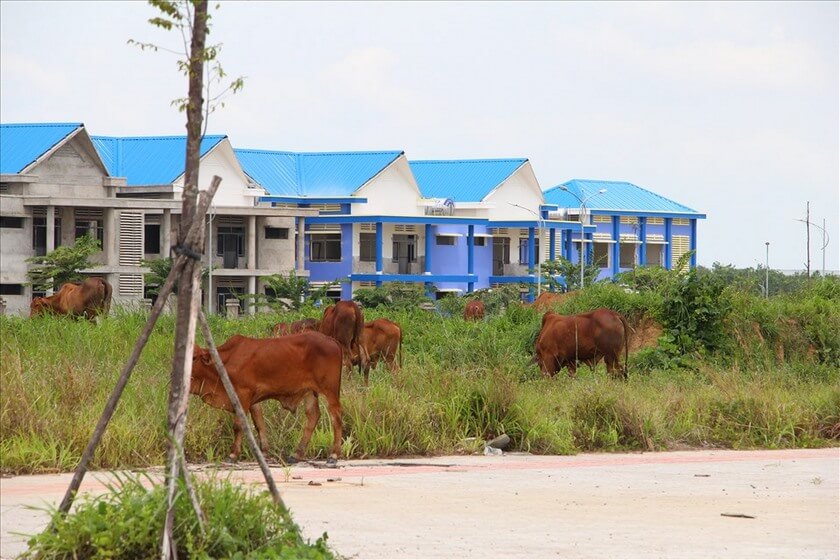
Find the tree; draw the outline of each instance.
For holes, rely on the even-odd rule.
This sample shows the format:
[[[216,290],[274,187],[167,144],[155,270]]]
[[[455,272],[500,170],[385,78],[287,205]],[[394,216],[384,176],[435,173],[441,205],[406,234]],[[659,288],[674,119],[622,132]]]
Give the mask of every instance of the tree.
[[[543,278],[547,285],[557,291],[564,291],[564,286],[556,280],[555,276],[559,275],[563,277],[565,282],[565,289],[569,291],[580,289],[580,265],[573,262],[563,257],[559,257],[552,261],[547,261],[541,264],[541,270]],[[592,263],[588,264],[584,264],[584,279],[585,285],[591,285],[597,278],[602,269],[599,263]]]
[[[78,271],[91,268],[95,264],[90,261],[90,257],[101,249],[100,241],[87,234],[76,240],[74,246],[60,246],[46,255],[28,258],[26,262],[36,265],[28,270],[27,274],[34,291],[42,291],[55,290],[65,283],[82,280],[84,276]]]

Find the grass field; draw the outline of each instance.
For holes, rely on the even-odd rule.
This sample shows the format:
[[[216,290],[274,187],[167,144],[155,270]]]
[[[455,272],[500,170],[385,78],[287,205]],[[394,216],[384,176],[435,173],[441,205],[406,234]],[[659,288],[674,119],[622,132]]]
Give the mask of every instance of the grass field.
[[[394,375],[382,368],[372,371],[370,387],[365,389],[358,374],[343,379],[344,458],[481,452],[485,440],[505,432],[512,438],[511,449],[543,454],[572,454],[582,451],[650,450],[684,449],[688,447],[781,448],[837,445],[840,440],[840,373],[811,334],[812,326],[774,315],[790,309],[779,303],[762,311],[750,303],[729,320],[726,352],[670,352],[649,348],[631,356],[629,382],[610,379],[603,368],[579,370],[577,380],[561,374],[545,380],[530,359],[541,313],[516,304],[482,322],[470,323],[424,311],[366,310],[366,320],[385,315],[401,324],[404,331],[404,368]],[[56,318],[29,319],[1,317],[0,469],[11,474],[73,470],[146,318],[144,314],[117,311],[99,324]],[[153,334],[95,457],[93,468],[112,469],[163,464],[166,452],[166,404],[175,317],[163,316]],[[186,444],[188,460],[198,462],[223,460],[232,442],[232,416],[192,398]],[[303,411],[291,415],[272,402],[265,405],[272,455],[291,451],[301,434]],[[219,344],[234,333],[266,337],[275,321],[300,318],[308,313],[266,314],[234,321],[212,317],[212,329]],[[309,456],[325,457],[332,437],[326,412],[309,447]],[[643,295],[625,296],[608,293],[609,305],[639,319],[632,305],[649,303]],[[840,316],[834,302],[819,317],[830,338]],[[568,311],[593,306],[584,296],[568,303]],[[823,343],[831,352],[835,339]]]

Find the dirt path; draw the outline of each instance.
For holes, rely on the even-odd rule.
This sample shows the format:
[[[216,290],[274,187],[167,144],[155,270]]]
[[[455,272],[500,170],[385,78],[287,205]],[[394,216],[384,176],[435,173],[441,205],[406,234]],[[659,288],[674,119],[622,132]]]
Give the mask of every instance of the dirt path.
[[[273,471],[284,498],[307,537],[315,538],[327,531],[331,547],[346,558],[834,558],[840,557],[840,448],[815,450],[765,451],[703,451],[633,454],[594,454],[569,457],[519,455],[454,457],[343,462],[337,471],[303,465]],[[59,502],[71,475],[52,475],[0,479],[1,529],[0,556],[10,559],[25,549],[22,539],[10,533],[38,531],[45,525],[45,517],[25,509],[25,505]],[[260,483],[260,473],[249,464],[232,472],[232,476],[245,483]],[[102,484],[89,476],[82,491],[101,492]]]

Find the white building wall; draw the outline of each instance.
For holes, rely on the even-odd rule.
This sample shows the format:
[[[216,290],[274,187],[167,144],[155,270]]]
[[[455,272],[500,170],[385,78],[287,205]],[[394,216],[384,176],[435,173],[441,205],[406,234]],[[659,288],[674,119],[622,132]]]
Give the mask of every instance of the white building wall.
[[[214,206],[254,207],[255,196],[263,194],[262,189],[249,189],[247,177],[241,168],[228,139],[224,139],[201,160],[199,171],[199,190],[208,190],[215,174],[221,177],[222,181],[213,200]],[[177,187],[184,189],[184,177],[182,176],[173,184]]]
[[[409,216],[422,215],[423,210],[417,206],[421,196],[405,156],[402,155],[354,194],[368,199],[368,204],[352,204],[351,211],[353,215],[378,215]],[[386,236],[387,241],[391,238]]]
[[[528,161],[502,183],[483,200],[487,202],[493,203],[494,207],[487,210],[487,217],[491,220],[534,220],[539,214],[539,206],[544,203],[544,196],[529,162]],[[513,204],[530,209],[533,213],[513,205]]]

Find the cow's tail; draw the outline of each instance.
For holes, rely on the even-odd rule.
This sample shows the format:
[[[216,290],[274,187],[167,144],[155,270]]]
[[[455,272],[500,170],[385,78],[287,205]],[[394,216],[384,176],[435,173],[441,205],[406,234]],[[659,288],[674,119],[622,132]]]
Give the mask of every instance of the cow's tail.
[[[359,373],[363,374],[368,362],[368,357],[362,341],[364,329],[365,327],[363,314],[359,306],[355,304],[354,310],[356,321],[354,335],[350,347],[352,350],[354,343],[359,352]]]
[[[629,343],[629,339],[628,335],[629,327],[627,322],[624,316],[618,313],[619,318],[623,324],[624,332],[624,337],[625,359],[623,371],[622,371],[624,379],[627,380],[628,378],[628,365]]]

